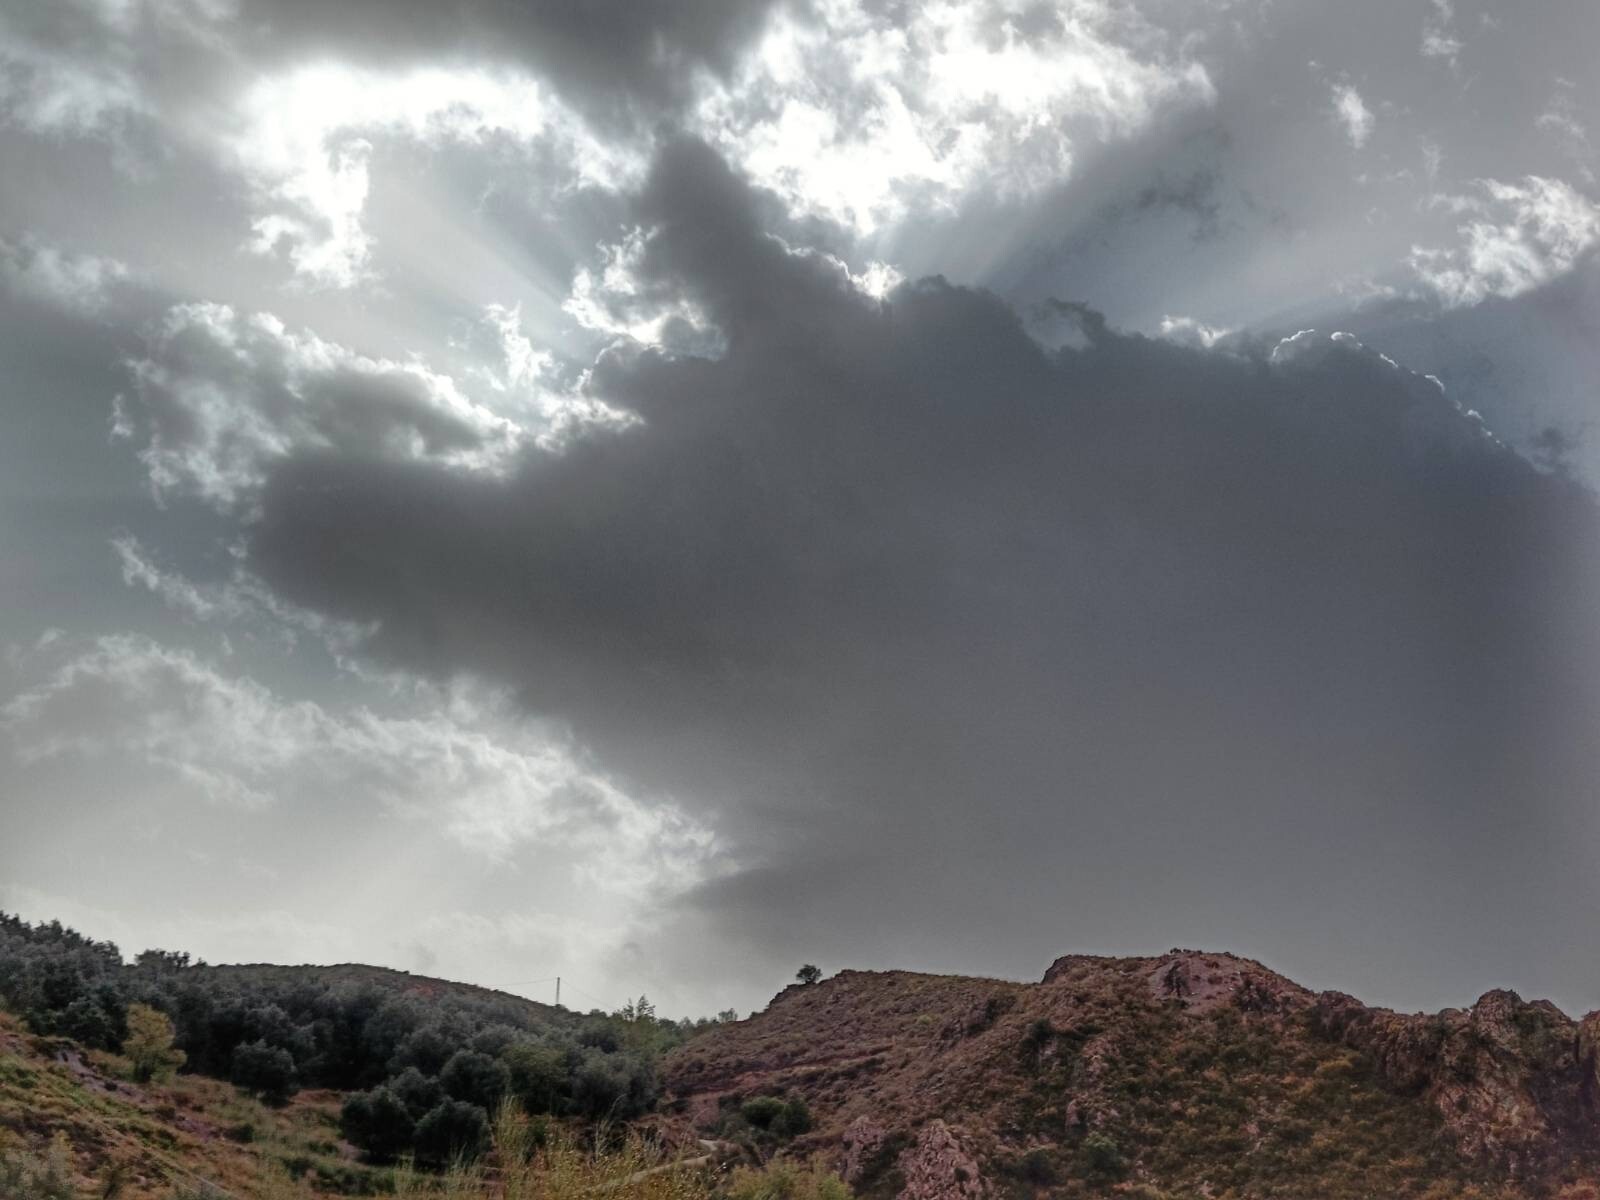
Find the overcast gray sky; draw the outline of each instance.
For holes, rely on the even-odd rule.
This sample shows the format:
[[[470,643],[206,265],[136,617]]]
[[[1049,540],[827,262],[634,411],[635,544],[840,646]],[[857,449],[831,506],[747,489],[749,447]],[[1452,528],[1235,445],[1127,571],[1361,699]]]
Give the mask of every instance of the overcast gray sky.
[[[672,1015],[760,1007],[801,961],[1035,977],[1060,952],[1231,948],[1318,986],[1405,1008],[1461,1004],[1500,984],[1582,1011],[1600,1006],[1600,804],[1600,262],[1600,9],[1587,0],[1479,4],[1463,0],[1064,0],[505,3],[501,0],[0,0],[0,907],[214,960],[369,961],[483,983],[610,1007],[643,990]]]

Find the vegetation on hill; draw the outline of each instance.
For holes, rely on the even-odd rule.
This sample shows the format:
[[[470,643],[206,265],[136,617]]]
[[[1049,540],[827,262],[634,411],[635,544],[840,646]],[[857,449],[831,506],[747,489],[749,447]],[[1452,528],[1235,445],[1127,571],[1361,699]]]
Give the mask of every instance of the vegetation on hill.
[[[698,1026],[658,1018],[643,996],[615,1014],[577,1014],[500,993],[368,968],[207,967],[175,952],[147,951],[126,965],[118,948],[52,922],[36,926],[0,913],[0,1001],[38,1034],[66,1037],[95,1050],[127,1052],[145,1078],[178,1069],[229,1081],[267,1105],[283,1105],[301,1088],[350,1092],[341,1112],[341,1134],[377,1162],[409,1156],[435,1165],[480,1152],[488,1143],[490,1114],[507,1098],[530,1113],[597,1120],[628,1120],[652,1109],[658,1094],[656,1063],[661,1053],[684,1041]]]
[[[643,997],[612,1014],[578,1014],[491,991],[372,968],[210,967],[158,950],[125,964],[116,948],[57,926],[0,918],[0,1200],[271,1200],[353,1193],[496,1200],[851,1200],[1037,1200],[1038,1196],[1208,1200],[1600,1200],[1600,1012],[1574,1022],[1551,1005],[1492,990],[1469,1009],[1411,1016],[1368,1007],[1341,993],[1314,994],[1248,960],[1185,950],[1154,958],[1062,957],[1037,984],[895,972],[802,972],[760,1015],[692,1024],[660,1020]]]
[[[303,1093],[283,1107],[266,1107],[223,1082],[192,1075],[143,1084],[128,1083],[132,1062],[61,1039],[27,1034],[14,1017],[0,1013],[0,1200],[311,1200],[330,1195],[389,1195],[446,1200],[574,1200],[603,1194],[611,1200],[851,1200],[850,1190],[820,1164],[785,1162],[729,1169],[721,1157],[691,1143],[675,1148],[640,1131],[529,1116],[514,1104],[501,1105],[485,1155],[430,1170],[404,1162],[383,1168],[354,1161],[338,1140],[338,1102],[332,1093]]]
[[[68,1178],[71,1190],[65,1196],[117,1197],[121,1200],[166,1200],[176,1182],[198,1187],[203,1180],[233,1197],[267,1196],[278,1183],[294,1183],[309,1194],[370,1195],[392,1192],[392,1169],[365,1165],[339,1140],[337,1095],[324,1092],[303,1092],[283,1107],[267,1107],[227,1082],[190,1074],[137,1083],[131,1060],[64,1039],[30,1034],[16,1017],[0,1012],[0,1180],[9,1177],[27,1200],[54,1195],[39,1180]],[[19,1200],[1,1186],[0,1200]]]

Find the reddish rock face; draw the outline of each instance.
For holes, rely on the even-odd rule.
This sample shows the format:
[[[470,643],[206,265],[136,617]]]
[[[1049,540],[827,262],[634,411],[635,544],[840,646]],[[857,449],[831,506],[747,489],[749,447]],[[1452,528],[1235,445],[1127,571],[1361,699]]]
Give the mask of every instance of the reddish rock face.
[[[801,1096],[815,1127],[790,1147],[795,1153],[825,1152],[859,1193],[875,1200],[966,1200],[1045,1187],[1098,1195],[1118,1185],[1180,1195],[1411,1195],[1411,1183],[1489,1198],[1549,1197],[1600,1174],[1600,1012],[1575,1023],[1546,1002],[1526,1002],[1510,991],[1489,991],[1471,1009],[1412,1016],[1369,1007],[1339,992],[1312,993],[1257,963],[1228,954],[1178,950],[1149,958],[1061,957],[1037,984],[892,972],[845,972],[816,986],[789,988],[752,1019],[710,1030],[675,1053],[665,1065],[670,1106],[701,1135],[734,1136],[721,1125],[752,1095]]]
[[[863,1180],[869,1167],[881,1152],[888,1138],[888,1129],[865,1115],[854,1120],[843,1134],[843,1157],[840,1170],[841,1177],[853,1187],[859,1185]]]
[[[1580,1098],[1585,1114],[1600,1118],[1600,1011],[1588,1013],[1579,1023],[1576,1036],[1575,1055],[1580,1075]]]
[[[1530,1175],[1594,1138],[1593,1122],[1584,1119],[1586,1091],[1593,1091],[1594,1050],[1585,1057],[1584,1029],[1600,1030],[1594,1014],[1576,1023],[1545,1001],[1528,1003],[1507,989],[1486,992],[1470,1010],[1449,1009],[1433,1015],[1401,1014],[1366,1007],[1347,995],[1329,992],[1317,997],[1313,1012],[1317,1029],[1371,1055],[1392,1087],[1428,1097],[1464,1156],[1504,1164],[1513,1174]]]
[[[899,1195],[901,1200],[979,1200],[986,1193],[977,1162],[962,1147],[954,1134],[942,1120],[936,1119],[924,1126],[914,1146],[903,1153],[899,1161],[905,1184]]]

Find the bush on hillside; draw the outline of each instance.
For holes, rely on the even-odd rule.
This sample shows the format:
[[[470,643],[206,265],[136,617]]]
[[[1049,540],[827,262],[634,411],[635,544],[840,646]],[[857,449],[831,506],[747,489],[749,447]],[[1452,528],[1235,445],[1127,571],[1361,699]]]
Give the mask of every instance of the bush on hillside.
[[[805,1164],[779,1159],[760,1169],[741,1167],[735,1170],[723,1189],[726,1200],[852,1200],[852,1193],[848,1185],[818,1158]]]
[[[296,1089],[294,1059],[286,1049],[269,1045],[264,1039],[238,1046],[233,1052],[230,1080],[268,1105],[281,1105],[285,1103]]]
[[[446,1099],[417,1122],[414,1138],[414,1150],[418,1161],[437,1166],[476,1159],[487,1149],[490,1138],[489,1123],[485,1109],[463,1101]]]
[[[416,1117],[403,1099],[387,1086],[380,1086],[370,1091],[349,1096],[343,1105],[340,1117],[340,1130],[343,1137],[374,1160],[382,1162],[392,1161],[410,1150],[415,1136]]]
[[[456,1052],[444,1066],[439,1075],[439,1081],[447,1095],[454,1099],[473,1104],[487,1111],[495,1111],[509,1089],[509,1072],[504,1064],[488,1055],[472,1050],[463,1049]]]
[[[529,1114],[549,1114],[562,1112],[570,1098],[568,1057],[560,1048],[523,1040],[506,1049],[504,1060],[508,1069],[510,1090]]]
[[[654,1105],[658,1093],[654,1070],[647,1061],[620,1054],[608,1054],[592,1047],[582,1051],[578,1066],[572,1077],[572,1106],[575,1114],[586,1118],[608,1120],[626,1120],[641,1115]]]
[[[1086,1136],[1082,1144],[1082,1150],[1085,1162],[1090,1172],[1100,1176],[1111,1176],[1120,1174],[1126,1169],[1126,1163],[1117,1142],[1109,1135],[1099,1132],[1093,1132]]]
[[[779,1139],[788,1139],[807,1132],[811,1127],[811,1116],[803,1098],[795,1097],[786,1100],[776,1096],[758,1096],[744,1102],[740,1109],[740,1116],[749,1126],[757,1130],[770,1133]]]
[[[175,1032],[172,1022],[164,1013],[147,1005],[135,1003],[129,1006],[127,1018],[128,1034],[122,1045],[122,1053],[128,1058],[133,1079],[137,1082],[163,1081],[170,1078],[187,1060],[184,1052],[174,1048]]]
[[[445,1088],[439,1080],[425,1076],[412,1066],[389,1080],[385,1086],[399,1099],[413,1118],[418,1119],[446,1098]]]
[[[0,1200],[76,1200],[67,1146],[60,1134],[41,1158],[0,1145]]]
[[[529,1114],[622,1121],[649,1111],[658,1096],[655,1060],[711,1021],[677,1022],[660,1018],[642,996],[615,1016],[539,1008],[517,998],[466,989],[399,990],[387,972],[363,978],[360,967],[331,972],[269,967],[209,968],[180,952],[146,951],[128,966],[114,943],[94,941],[57,922],[34,925],[0,912],[0,1005],[22,1016],[35,1033],[71,1037],[88,1046],[127,1052],[136,1076],[157,1078],[175,1069],[231,1080],[276,1105],[300,1086],[369,1094],[384,1084],[415,1126],[448,1098],[489,1110],[505,1097],[514,1097]],[[395,1149],[393,1127],[405,1133],[405,1122],[395,1119],[352,1140],[374,1157],[411,1152],[410,1142]],[[164,1014],[173,1036],[152,1023],[149,1013]]]

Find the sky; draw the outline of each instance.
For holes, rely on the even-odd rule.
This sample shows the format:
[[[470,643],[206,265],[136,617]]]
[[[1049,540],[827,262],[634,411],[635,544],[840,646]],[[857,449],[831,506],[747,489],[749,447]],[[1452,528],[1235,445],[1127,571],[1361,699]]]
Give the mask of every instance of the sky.
[[[484,984],[609,1010],[641,992],[674,1017],[758,1009],[805,963],[1036,978],[1059,953],[1232,949],[1314,986],[1409,1010],[1463,1005],[1499,985],[1581,1012],[1600,1007],[1592,916],[1600,906],[1600,257],[1600,8],[1586,0],[1037,0],[596,0],[580,5],[471,0],[0,0],[0,908],[214,961],[369,962]]]

